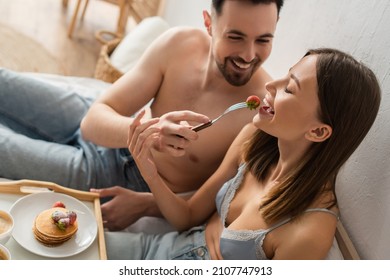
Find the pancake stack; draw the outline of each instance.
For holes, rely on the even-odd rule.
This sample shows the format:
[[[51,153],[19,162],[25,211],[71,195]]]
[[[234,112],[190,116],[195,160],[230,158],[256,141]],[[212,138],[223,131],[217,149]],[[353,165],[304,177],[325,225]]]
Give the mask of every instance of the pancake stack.
[[[68,225],[64,228],[60,228],[55,222],[52,217],[52,214],[56,211],[60,211],[66,215],[69,211],[65,208],[59,207],[55,207],[42,211],[36,218],[34,222],[33,228],[33,232],[36,239],[44,245],[51,247],[58,246],[69,240],[76,233],[78,229],[78,224],[76,220],[73,224]]]

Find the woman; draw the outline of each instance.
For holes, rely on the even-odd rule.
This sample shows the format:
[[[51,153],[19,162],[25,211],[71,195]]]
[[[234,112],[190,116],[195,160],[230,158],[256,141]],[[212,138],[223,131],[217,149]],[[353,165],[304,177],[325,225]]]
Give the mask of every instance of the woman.
[[[108,258],[130,258],[163,259],[167,258],[214,259],[324,259],[332,244],[339,215],[335,190],[335,181],[340,168],[359,145],[373,124],[379,109],[380,99],[380,87],[372,71],[345,53],[332,49],[316,49],[310,51],[291,69],[285,78],[268,83],[266,87],[268,91],[252,124],[244,128],[233,143],[220,167],[187,202],[171,192],[155,167],[150,151],[158,140],[158,128],[152,127],[159,119],[154,119],[141,123],[141,113],[129,130],[129,149],[134,156],[141,172],[153,193],[163,214],[179,231],[188,230],[184,232],[161,235],[150,235],[122,233],[107,233]],[[121,235],[120,243],[115,243],[113,235]],[[205,226],[191,228],[201,224]]]

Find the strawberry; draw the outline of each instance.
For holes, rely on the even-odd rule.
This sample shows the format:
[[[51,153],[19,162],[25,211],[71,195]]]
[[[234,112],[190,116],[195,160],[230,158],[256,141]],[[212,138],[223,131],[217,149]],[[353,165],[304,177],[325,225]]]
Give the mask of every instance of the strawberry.
[[[61,230],[65,230],[68,227],[70,223],[70,219],[68,218],[62,218],[56,223],[57,227]]]
[[[54,211],[51,216],[52,219],[56,224],[60,219],[65,218],[68,216],[66,214],[60,211]]]
[[[247,106],[250,110],[255,109],[260,105],[260,100],[258,96],[254,95],[250,96],[249,96],[246,101]]]
[[[55,208],[55,207],[66,208],[63,202],[59,201],[58,201],[54,203],[52,207]]]
[[[69,219],[69,224],[72,225],[74,224],[77,218],[77,214],[73,211],[69,211],[67,214]]]

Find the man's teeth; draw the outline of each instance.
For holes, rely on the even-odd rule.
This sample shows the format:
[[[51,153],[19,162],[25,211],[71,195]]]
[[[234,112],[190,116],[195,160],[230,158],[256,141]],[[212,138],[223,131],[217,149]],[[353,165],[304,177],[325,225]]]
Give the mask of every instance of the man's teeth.
[[[247,69],[252,65],[247,63],[242,63],[235,60],[233,60],[234,64],[238,67],[243,69]]]

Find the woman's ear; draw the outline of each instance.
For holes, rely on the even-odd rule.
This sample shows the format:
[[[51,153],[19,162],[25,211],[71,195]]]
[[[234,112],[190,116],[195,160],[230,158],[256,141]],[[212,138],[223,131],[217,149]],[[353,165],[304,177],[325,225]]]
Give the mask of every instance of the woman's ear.
[[[207,31],[210,36],[212,35],[211,24],[211,17],[209,13],[205,10],[203,12],[204,24],[205,28],[206,26]]]
[[[332,134],[332,127],[326,124],[321,124],[321,125],[314,127],[308,131],[305,135],[306,139],[313,142],[322,142],[328,139]]]

